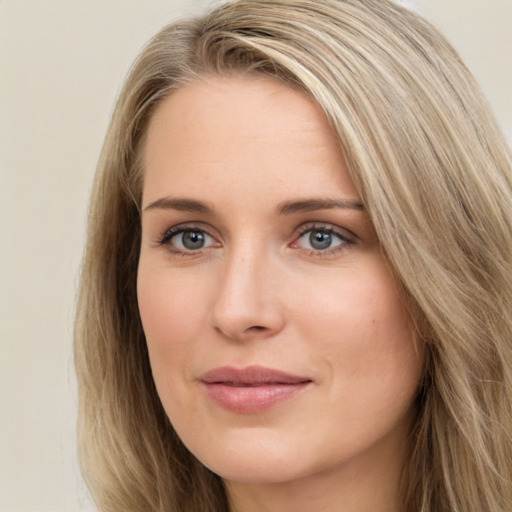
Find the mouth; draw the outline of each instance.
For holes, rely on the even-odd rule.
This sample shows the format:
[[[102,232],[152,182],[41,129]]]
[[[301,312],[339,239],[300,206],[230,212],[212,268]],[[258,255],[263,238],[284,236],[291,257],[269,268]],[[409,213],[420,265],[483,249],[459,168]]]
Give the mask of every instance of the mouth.
[[[206,391],[207,396],[217,405],[232,412],[246,414],[262,412],[295,397],[307,388],[314,382],[308,377],[293,375],[279,370],[257,366],[251,366],[241,369],[226,367],[216,368],[205,373],[199,379]]]

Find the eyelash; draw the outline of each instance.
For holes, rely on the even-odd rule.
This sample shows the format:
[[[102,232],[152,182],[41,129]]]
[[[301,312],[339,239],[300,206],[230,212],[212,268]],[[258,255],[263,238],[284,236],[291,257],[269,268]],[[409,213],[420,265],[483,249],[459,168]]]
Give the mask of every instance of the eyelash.
[[[308,254],[308,256],[319,257],[332,257],[341,251],[347,250],[350,246],[356,243],[351,237],[356,235],[347,235],[347,230],[336,228],[330,224],[316,223],[310,223],[300,227],[295,233],[294,240],[290,246],[293,248],[298,248],[298,242],[305,234],[315,231],[319,232],[339,238],[340,243],[332,248],[328,248],[324,250],[303,248]],[[162,237],[158,240],[158,245],[164,247],[173,254],[186,257],[195,256],[202,252],[202,248],[195,250],[182,250],[173,246],[170,242],[173,237],[180,234],[195,232],[200,232],[215,240],[215,239],[204,226],[193,224],[181,224],[172,227],[166,231]]]
[[[192,224],[187,224],[185,225],[181,224],[172,227],[167,230],[158,242],[158,245],[164,247],[172,253],[177,255],[186,256],[192,256],[200,253],[202,249],[184,251],[173,246],[170,242],[173,237],[179,234],[182,234],[194,232],[200,232],[204,233],[210,238],[214,239],[203,226]]]
[[[300,227],[297,233],[295,240],[290,246],[294,247],[302,237],[308,233],[315,231],[329,235],[333,235],[340,239],[340,244],[324,250],[316,249],[303,249],[308,251],[309,256],[325,258],[336,256],[337,253],[347,250],[350,246],[354,245],[355,241],[352,237],[356,236],[348,233],[345,229],[337,228],[329,224],[317,223],[310,223]]]

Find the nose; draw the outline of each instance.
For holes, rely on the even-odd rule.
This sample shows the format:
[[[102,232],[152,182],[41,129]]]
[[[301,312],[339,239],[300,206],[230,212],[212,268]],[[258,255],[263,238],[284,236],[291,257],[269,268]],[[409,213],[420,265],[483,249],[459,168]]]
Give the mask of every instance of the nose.
[[[214,329],[229,339],[235,341],[242,341],[252,339],[264,339],[273,337],[283,329],[285,322],[284,312],[279,300],[280,293],[276,270],[264,256],[253,251],[249,250],[233,252],[225,262],[222,270],[219,274],[219,286],[212,309],[211,320]]]

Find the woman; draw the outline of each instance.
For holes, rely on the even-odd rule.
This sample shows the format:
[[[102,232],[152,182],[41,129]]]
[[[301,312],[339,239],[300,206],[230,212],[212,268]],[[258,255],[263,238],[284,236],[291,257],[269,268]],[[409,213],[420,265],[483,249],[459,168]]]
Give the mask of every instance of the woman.
[[[93,193],[76,328],[76,360],[80,389],[80,442],[84,473],[100,510],[182,511],[317,510],[505,512],[512,502],[512,180],[509,151],[471,75],[443,37],[417,15],[386,0],[243,0],[222,5],[203,16],[168,26],[151,41],[136,62],[122,92],[106,140]]]

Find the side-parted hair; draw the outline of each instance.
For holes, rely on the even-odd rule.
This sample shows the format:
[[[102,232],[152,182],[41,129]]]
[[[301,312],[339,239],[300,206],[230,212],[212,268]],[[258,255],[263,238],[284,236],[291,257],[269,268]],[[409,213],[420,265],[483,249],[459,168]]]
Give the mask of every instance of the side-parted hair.
[[[203,466],[181,443],[167,417],[155,390],[137,304],[136,281],[141,229],[140,213],[143,179],[142,157],[148,122],[159,103],[177,88],[212,75],[243,75],[262,74],[306,91],[322,108],[338,136],[349,170],[373,223],[385,255],[402,288],[414,322],[416,339],[425,347],[426,364],[410,436],[410,455],[401,480],[405,512],[510,512],[512,505],[512,175],[510,150],[474,80],[457,54],[438,31],[416,14],[388,0],[235,0],[218,6],[199,17],[173,23],[162,30],[146,46],[132,68],[117,104],[99,163],[91,201],[87,243],[80,286],[75,335],[75,357],[79,383],[79,442],[83,474],[101,512],[219,512],[229,510],[221,479]]]

